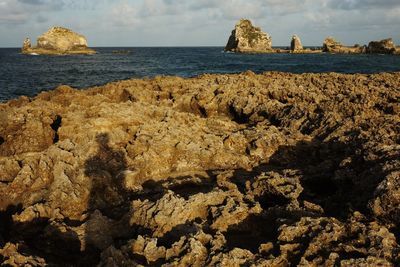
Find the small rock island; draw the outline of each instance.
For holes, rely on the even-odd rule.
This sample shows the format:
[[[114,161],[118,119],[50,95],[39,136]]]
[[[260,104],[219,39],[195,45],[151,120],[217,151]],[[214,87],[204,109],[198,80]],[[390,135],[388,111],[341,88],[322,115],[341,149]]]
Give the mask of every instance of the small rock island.
[[[88,55],[97,53],[95,50],[88,48],[87,39],[82,35],[74,32],[69,29],[61,27],[53,27],[37,38],[37,47],[32,47],[30,39],[28,38],[25,39],[23,44],[22,51],[23,54],[38,55],[61,55],[80,54],[84,54]]]
[[[236,25],[230,36],[227,44],[225,48],[226,51],[237,52],[273,52],[272,47],[272,39],[270,35],[262,31],[261,28],[253,26],[251,21],[247,19],[241,19]]]

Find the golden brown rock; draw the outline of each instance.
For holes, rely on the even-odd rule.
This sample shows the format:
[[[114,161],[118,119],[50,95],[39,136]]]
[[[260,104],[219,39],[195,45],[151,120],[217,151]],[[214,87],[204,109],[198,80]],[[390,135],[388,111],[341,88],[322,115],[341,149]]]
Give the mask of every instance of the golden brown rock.
[[[264,32],[258,27],[253,26],[250,20],[246,19],[241,19],[236,25],[230,36],[227,44],[224,51],[228,51],[244,53],[256,53],[272,51],[272,39],[269,34]]]
[[[237,266],[243,265],[270,266],[399,265],[399,248],[396,238],[400,215],[399,176],[400,157],[399,124],[400,73],[386,73],[370,75],[318,74],[296,74],[269,72],[257,75],[251,72],[232,75],[204,75],[195,78],[157,77],[153,79],[120,81],[84,90],[63,86],[30,99],[25,97],[0,104],[0,230],[0,260],[10,265],[127,266],[138,265],[199,266],[210,265]]]
[[[300,39],[297,35],[293,35],[291,41],[291,51],[295,52],[303,50],[303,47]]]
[[[357,44],[352,47],[348,47],[337,41],[332,37],[327,37],[324,41],[322,51],[325,52],[343,54],[357,54],[366,53],[366,47],[364,46],[357,45]]]
[[[88,48],[87,40],[84,36],[62,27],[53,27],[45,33],[38,37],[36,47],[31,47],[29,38],[25,39],[22,50],[22,53],[27,54],[38,54],[55,55],[78,54],[92,54],[97,53],[92,49]]]

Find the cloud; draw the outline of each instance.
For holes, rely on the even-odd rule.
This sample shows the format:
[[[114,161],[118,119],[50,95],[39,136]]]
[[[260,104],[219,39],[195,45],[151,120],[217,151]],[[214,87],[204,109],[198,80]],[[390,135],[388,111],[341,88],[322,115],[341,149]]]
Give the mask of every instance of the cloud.
[[[330,8],[339,9],[349,10],[362,9],[388,9],[398,7],[400,7],[400,1],[398,0],[378,0],[380,1],[374,0],[330,0],[328,4]]]
[[[0,0],[0,22],[6,24],[15,24],[15,25],[27,23],[30,19],[42,13],[54,11],[59,10],[63,7],[63,1],[39,0]]]
[[[140,23],[138,8],[134,6],[130,5],[126,2],[122,2],[112,7],[110,14],[110,23],[111,23],[115,26],[135,26]]]
[[[134,44],[145,45],[224,45],[233,27],[239,18],[248,18],[273,36],[274,45],[286,45],[291,35],[297,33],[305,37],[304,44],[319,45],[327,35],[333,35],[345,43],[362,42],[392,35],[396,42],[400,43],[400,0],[244,0],[96,0],[0,0],[0,33],[4,36],[16,36],[20,39],[27,34],[39,34],[49,27],[55,25],[62,25],[83,33],[92,34],[91,44],[96,46],[96,37],[102,45]],[[19,45],[20,40],[14,42]]]
[[[41,0],[18,0],[18,2],[26,4],[35,5],[42,5],[45,3]]]

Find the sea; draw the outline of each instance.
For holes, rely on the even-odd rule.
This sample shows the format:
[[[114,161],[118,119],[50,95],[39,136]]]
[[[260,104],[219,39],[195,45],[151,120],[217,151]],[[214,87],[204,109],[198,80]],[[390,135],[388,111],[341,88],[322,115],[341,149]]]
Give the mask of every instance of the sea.
[[[375,55],[359,54],[355,55],[335,54],[245,54],[225,53],[222,47],[125,47],[94,48],[98,53],[94,55],[42,56],[22,55],[19,48],[0,48],[0,103],[23,95],[30,96],[35,96],[41,91],[53,89],[62,84],[70,85],[75,88],[84,88],[99,85],[118,80],[171,75],[185,77],[192,77],[207,73],[216,73],[220,74],[233,73],[238,73],[249,70],[258,73],[269,71],[274,71],[298,73],[336,72],[341,73],[363,73],[367,74],[385,72],[393,72],[400,71],[400,55]]]

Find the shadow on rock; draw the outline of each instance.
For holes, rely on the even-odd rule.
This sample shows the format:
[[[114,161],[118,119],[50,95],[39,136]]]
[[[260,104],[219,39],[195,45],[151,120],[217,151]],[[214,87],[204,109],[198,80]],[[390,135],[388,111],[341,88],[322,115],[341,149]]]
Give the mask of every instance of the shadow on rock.
[[[94,266],[99,260],[99,254],[92,246],[83,251],[81,249],[81,242],[76,232],[71,230],[67,227],[63,228],[46,218],[37,219],[27,222],[14,222],[13,215],[22,212],[22,206],[10,206],[3,212],[0,215],[1,228],[0,233],[0,247],[3,247],[2,256],[0,260],[6,266],[40,266],[44,265],[55,266]]]
[[[303,217],[334,217],[344,222],[356,211],[369,215],[368,203],[374,196],[375,189],[385,176],[379,161],[368,161],[364,160],[361,143],[351,145],[338,142],[323,142],[315,140],[310,142],[300,142],[293,146],[282,146],[276,151],[267,164],[262,164],[251,171],[241,170],[236,170],[229,180],[234,183],[242,194],[260,203],[263,210],[262,214],[250,215],[242,222],[230,226],[225,235],[228,247],[233,248],[237,247],[250,250],[254,253],[266,247],[274,254],[276,247],[279,227],[285,224],[291,225],[296,223]]]
[[[365,160],[363,156],[362,143],[353,142],[352,144],[346,144],[334,141],[330,142],[323,142],[316,140],[309,142],[300,142],[295,146],[283,146],[271,157],[269,167],[284,175],[284,170],[299,170],[299,175],[300,183],[304,190],[300,195],[298,199],[302,201],[306,201],[320,205],[324,209],[325,215],[342,219],[346,218],[355,211],[359,211],[363,213],[368,213],[368,201],[372,199],[375,188],[385,177],[379,162]]]
[[[150,179],[145,181],[141,186],[142,190],[134,195],[133,198],[143,200],[147,199],[152,201],[156,201],[162,198],[169,190],[182,197],[186,200],[190,198],[190,196],[200,193],[204,193],[205,194],[211,192],[215,188],[216,184],[215,177],[211,171],[206,174],[200,174],[184,175],[173,177],[171,177],[157,181]]]
[[[120,219],[129,209],[129,203],[126,203],[127,192],[124,187],[124,172],[127,168],[127,165],[125,157],[122,151],[112,149],[109,144],[109,135],[104,133],[96,136],[96,140],[98,144],[98,151],[96,155],[88,159],[85,163],[85,173],[90,179],[91,185],[91,189],[89,201],[89,210],[92,211],[97,209],[103,214],[112,219]]]

